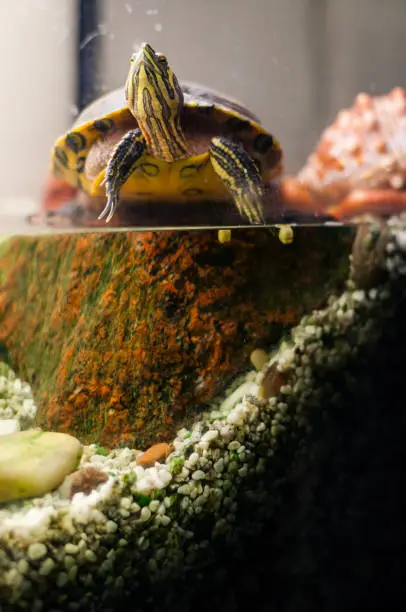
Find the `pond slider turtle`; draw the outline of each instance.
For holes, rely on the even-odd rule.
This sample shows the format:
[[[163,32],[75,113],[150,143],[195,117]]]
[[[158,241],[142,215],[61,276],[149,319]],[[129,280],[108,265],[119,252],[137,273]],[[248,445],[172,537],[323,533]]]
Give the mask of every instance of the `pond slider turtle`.
[[[107,202],[98,218],[109,222],[116,211],[120,198],[132,201],[169,201],[184,202],[232,200],[243,218],[254,224],[263,224],[263,184],[281,174],[282,152],[280,145],[261,125],[254,115],[237,102],[200,87],[186,84],[181,87],[165,56],[145,42],[137,53],[132,54],[125,90],[126,106],[122,106],[120,89],[102,97],[82,112],[72,129],[55,143],[52,155],[53,174],[93,196],[106,196]]]

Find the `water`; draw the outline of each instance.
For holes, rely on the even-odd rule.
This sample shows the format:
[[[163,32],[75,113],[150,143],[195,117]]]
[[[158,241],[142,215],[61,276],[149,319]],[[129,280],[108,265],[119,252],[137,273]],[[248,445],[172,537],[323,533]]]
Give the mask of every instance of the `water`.
[[[404,592],[402,556],[406,542],[403,520],[404,413],[399,402],[404,385],[406,239],[405,216],[405,95],[403,77],[404,12],[400,0],[381,7],[365,2],[195,2],[155,0],[59,2],[4,2],[1,65],[4,92],[0,122],[3,150],[0,189],[0,612],[28,610],[205,610],[214,601],[218,610],[369,610]],[[125,154],[136,164],[120,189],[118,206],[99,218],[109,196],[114,201],[121,137],[132,138]],[[179,127],[176,117],[182,103],[171,69],[181,82],[184,104]],[[131,69],[128,97],[133,115],[125,106],[124,84]],[[168,60],[141,46],[145,40]],[[140,82],[148,85],[142,96],[135,95]],[[106,164],[114,168],[105,181]]]

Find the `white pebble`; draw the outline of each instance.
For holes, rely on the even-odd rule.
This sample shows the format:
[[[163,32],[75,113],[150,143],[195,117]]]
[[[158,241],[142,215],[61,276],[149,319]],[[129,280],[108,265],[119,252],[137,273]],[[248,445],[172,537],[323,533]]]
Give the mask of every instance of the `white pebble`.
[[[52,559],[48,557],[42,564],[39,570],[39,574],[42,576],[48,576],[51,572],[53,569],[55,565],[55,563]]]
[[[158,475],[160,479],[163,484],[163,486],[166,486],[172,479],[172,475],[167,468],[158,468]]]
[[[148,521],[151,517],[151,512],[149,508],[145,506],[141,510],[140,517],[139,521],[144,522]]]
[[[238,425],[242,425],[244,422],[247,416],[248,412],[247,408],[241,403],[240,403],[228,414],[227,418],[227,422],[231,424]]]
[[[93,563],[97,561],[97,557],[95,553],[92,550],[88,549],[85,552],[84,556],[87,561]]]
[[[224,460],[225,459],[221,458],[219,460],[214,463],[214,469],[217,473],[221,473],[224,469]]]
[[[47,548],[44,544],[40,542],[36,542],[36,543],[31,544],[28,549],[28,555],[29,559],[33,560],[37,560],[43,558],[47,553]]]
[[[78,569],[79,568],[75,565],[76,566],[71,567],[69,571],[68,572],[68,579],[72,582],[74,582],[76,580]],[[93,580],[90,580],[90,584],[92,581]]]
[[[398,231],[396,235],[396,240],[400,248],[405,251],[406,249],[406,231]]]
[[[210,430],[203,434],[203,435],[201,439],[201,442],[205,443],[206,442],[210,442],[214,440],[218,437],[218,431],[216,430]]]
[[[165,508],[170,508],[172,504],[172,502],[171,498],[167,497],[165,497],[164,500],[164,504]]]
[[[199,460],[199,455],[197,452],[193,452],[188,459],[187,463],[189,464],[187,465],[194,466]]]
[[[120,500],[120,506],[125,509],[127,510],[131,507],[132,501],[130,498],[126,497],[125,497]]]
[[[228,450],[233,451],[237,451],[240,447],[241,445],[239,441],[235,440],[231,442],[230,442],[228,446]]]
[[[248,469],[247,466],[242,466],[238,471],[238,473],[241,478],[245,478],[246,477],[248,473]]]
[[[111,520],[108,520],[106,523],[105,527],[107,532],[110,533],[114,533],[117,531],[118,527],[117,523]]]
[[[71,555],[66,555],[64,558],[64,564],[66,569],[68,570],[72,567],[76,565],[76,561],[75,561],[74,557],[70,556]]]
[[[160,505],[160,501],[158,500],[152,500],[149,505],[151,512],[156,512],[158,509]]]
[[[234,434],[234,430],[231,426],[227,425],[229,426],[223,426],[220,431],[220,434],[222,438],[223,438],[225,442],[229,442],[232,438]]]
[[[207,458],[208,457],[202,457],[200,461],[200,467],[204,468],[208,466],[210,462],[209,461]]]
[[[191,503],[189,499],[190,498],[184,497],[181,501],[180,506],[182,510],[187,510],[187,509]]]
[[[363,290],[355,290],[357,291],[353,291],[352,296],[353,300],[357,302],[362,302],[365,298],[365,291]]]
[[[24,574],[28,572],[29,568],[29,566],[26,560],[24,559],[22,559],[18,562],[17,567],[20,574]]]
[[[201,480],[205,478],[205,473],[201,470],[196,470],[192,475],[193,480],[197,480],[195,481]]]
[[[96,454],[90,457],[90,462],[93,464],[104,464],[108,461],[108,457],[104,455],[98,454]]]
[[[198,506],[202,506],[206,503],[206,499],[202,494],[195,499],[194,504]]]
[[[57,577],[56,583],[59,588],[60,588],[66,585],[68,581],[68,574],[65,572],[60,572]]]
[[[143,478],[138,481],[137,482],[136,487],[136,491],[140,493],[148,493],[153,487],[153,486],[150,481],[146,478]]]
[[[144,469],[142,466],[137,465],[134,470],[135,474],[137,479],[139,479],[143,478],[145,470]]]
[[[124,586],[125,582],[123,576],[118,576],[115,581],[115,588],[118,589],[122,589]]]
[[[65,544],[65,552],[70,555],[76,555],[79,549],[78,546],[72,543],[69,542]]]

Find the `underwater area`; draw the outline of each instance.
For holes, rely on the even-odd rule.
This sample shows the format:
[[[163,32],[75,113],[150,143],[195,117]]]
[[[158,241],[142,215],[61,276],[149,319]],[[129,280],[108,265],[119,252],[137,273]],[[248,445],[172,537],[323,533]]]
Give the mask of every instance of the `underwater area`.
[[[210,608],[224,612],[331,612],[390,609],[406,596],[404,473],[406,466],[404,387],[406,360],[406,92],[403,54],[406,13],[403,0],[300,0],[127,0],[4,0],[0,5],[2,95],[0,189],[0,612],[203,612]]]

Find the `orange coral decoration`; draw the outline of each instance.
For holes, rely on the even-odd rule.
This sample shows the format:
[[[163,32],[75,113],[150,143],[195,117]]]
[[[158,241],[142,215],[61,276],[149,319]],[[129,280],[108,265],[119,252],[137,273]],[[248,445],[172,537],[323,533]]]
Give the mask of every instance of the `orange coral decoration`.
[[[394,88],[388,95],[373,97],[363,93],[358,95],[352,108],[340,112],[334,123],[325,130],[315,151],[310,155],[306,164],[297,177],[285,179],[283,186],[285,201],[289,208],[306,213],[316,212],[330,215],[338,220],[345,220],[364,214],[372,214],[383,217],[406,210],[406,91],[400,88]]]

